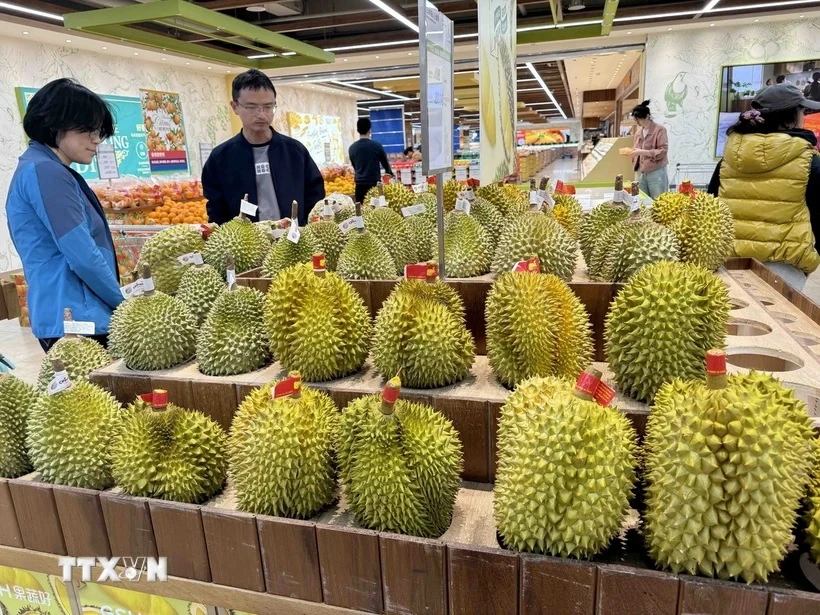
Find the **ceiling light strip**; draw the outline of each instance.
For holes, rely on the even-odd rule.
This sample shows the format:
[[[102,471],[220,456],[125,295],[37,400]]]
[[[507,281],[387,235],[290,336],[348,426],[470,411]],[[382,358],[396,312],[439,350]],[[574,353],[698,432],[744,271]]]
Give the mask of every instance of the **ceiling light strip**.
[[[817,0],[780,0],[777,1],[725,7],[714,7],[710,9],[704,9],[635,16],[625,17],[616,17],[614,21],[617,23],[624,22],[635,22],[653,20],[668,18],[692,16],[708,13],[737,12],[770,8],[783,8],[789,6],[803,5],[816,3]]]
[[[392,93],[377,90],[365,87],[334,80],[328,82],[341,87],[346,87],[377,94],[388,97],[394,98],[399,100],[408,101],[413,99],[407,97]]]
[[[417,24],[415,24],[406,17],[391,7],[381,0],[369,0],[369,2],[377,7],[401,23],[415,32],[419,34],[419,28]]]
[[[5,2],[0,2],[0,9],[18,12],[23,14],[30,15],[61,22],[64,21],[63,16],[56,14],[38,10]]]
[[[531,63],[525,64],[542,88],[547,94],[550,99],[555,105],[561,113],[564,119],[567,119],[567,116],[561,106],[555,98],[552,92],[548,87],[534,67]]]

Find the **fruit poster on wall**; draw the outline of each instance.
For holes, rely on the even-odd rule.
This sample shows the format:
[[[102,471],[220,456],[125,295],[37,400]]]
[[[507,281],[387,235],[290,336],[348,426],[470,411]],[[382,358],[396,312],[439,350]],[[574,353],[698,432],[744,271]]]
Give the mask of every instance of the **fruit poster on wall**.
[[[115,134],[105,142],[114,145],[118,169],[121,176],[131,176],[146,178],[152,176],[146,140],[147,135],[144,123],[143,112],[139,97],[101,95],[111,108],[115,124]],[[17,87],[15,89],[22,120],[31,99],[39,88]],[[72,167],[87,180],[98,180],[99,175],[95,158],[90,165],[73,164]]]
[[[287,112],[287,119],[290,135],[305,145],[316,164],[320,167],[332,164],[344,164],[344,152],[342,136],[341,118],[336,116],[327,116],[295,112]]]
[[[497,182],[515,173],[516,165],[516,5],[515,0],[478,0],[480,58],[479,63],[480,87],[480,149],[482,184]]]
[[[84,615],[207,615],[208,611],[206,605],[135,591],[121,587],[91,583],[86,583],[78,590],[80,603]]]
[[[71,609],[66,588],[59,576],[43,574],[10,567],[0,566],[0,614],[5,615],[16,615],[20,613],[31,613],[39,615],[71,615]]]
[[[186,137],[183,120],[183,114],[179,94],[152,90],[140,89],[140,98],[144,122],[147,133],[146,142],[151,173],[185,173],[189,170],[187,154]]]

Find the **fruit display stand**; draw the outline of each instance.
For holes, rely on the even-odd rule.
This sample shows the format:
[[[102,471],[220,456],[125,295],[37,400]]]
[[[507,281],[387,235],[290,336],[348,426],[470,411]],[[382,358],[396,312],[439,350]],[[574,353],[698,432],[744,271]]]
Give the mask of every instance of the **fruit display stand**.
[[[0,320],[11,320],[19,317],[21,313],[20,299],[18,295],[17,286],[13,276],[18,275],[22,276],[22,270],[19,269],[6,272],[0,278]]]
[[[631,136],[624,138],[612,138],[602,139],[581,165],[581,179],[585,181],[611,181],[611,178],[617,175],[623,175],[627,180],[635,176],[631,157],[620,155],[620,149],[634,146],[634,140]]]
[[[686,613],[780,615],[820,613],[820,595],[800,590],[796,551],[786,557],[782,573],[772,575],[768,584],[749,585],[657,571],[644,551],[635,509],[625,519],[621,534],[608,549],[587,561],[517,553],[503,548],[496,534],[492,508],[497,422],[507,391],[495,379],[483,354],[478,355],[469,378],[453,386],[432,390],[403,390],[404,397],[428,402],[450,419],[459,433],[464,451],[463,481],[450,527],[439,539],[429,540],[358,528],[342,499],[311,520],[301,521],[237,512],[231,484],[218,496],[200,506],[126,496],[115,489],[99,492],[38,483],[36,474],[0,483],[0,563],[55,574],[58,555],[167,555],[169,582],[140,582],[128,587],[146,592],[257,613],[315,614],[368,613],[500,614],[592,613]],[[728,285],[733,305],[727,352],[731,371],[751,367],[773,371],[810,404],[810,412],[817,422],[820,372],[820,309],[753,260],[737,259],[718,273]],[[254,373],[224,378],[202,376],[193,363],[157,372],[135,372],[116,362],[94,373],[91,380],[111,390],[123,403],[154,388],[167,388],[171,402],[203,411],[227,428],[240,401],[254,388],[285,373],[276,363]],[[602,355],[603,317],[619,286],[578,281],[571,285],[592,314],[598,364],[607,382],[613,382]],[[368,364],[361,373],[336,381],[311,385],[328,392],[340,408],[357,396],[380,391],[384,381]],[[449,281],[464,299],[470,327],[481,353],[484,346],[483,307],[489,280]],[[642,436],[649,410],[644,404],[618,397],[613,404],[625,412]],[[371,311],[380,306],[393,282],[367,284]],[[642,508],[639,495],[632,505]]]

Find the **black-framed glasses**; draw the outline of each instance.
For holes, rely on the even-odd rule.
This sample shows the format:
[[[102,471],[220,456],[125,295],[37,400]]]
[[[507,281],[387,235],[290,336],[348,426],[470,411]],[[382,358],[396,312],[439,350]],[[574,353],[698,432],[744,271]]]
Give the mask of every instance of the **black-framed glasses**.
[[[255,114],[261,111],[268,114],[275,112],[278,106],[275,102],[274,104],[258,105],[253,104],[251,105],[244,105],[239,103],[235,103],[240,107],[251,113]]]

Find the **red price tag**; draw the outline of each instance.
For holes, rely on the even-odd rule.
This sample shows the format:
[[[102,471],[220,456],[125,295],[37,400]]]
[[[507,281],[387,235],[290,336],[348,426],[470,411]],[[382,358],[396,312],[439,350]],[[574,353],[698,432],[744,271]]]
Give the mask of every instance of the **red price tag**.
[[[600,383],[600,379],[586,372],[582,372],[579,376],[576,383],[576,389],[593,397],[595,397],[598,387]]]
[[[207,240],[212,232],[213,232],[213,228],[210,226],[205,224],[201,224],[200,227],[200,231],[203,239]]]
[[[315,223],[320,221],[320,217],[316,215],[315,215],[310,218],[310,223]]]
[[[616,396],[616,391],[607,385],[603,381],[599,381],[598,385],[595,392],[594,397],[598,404],[602,406],[607,406],[612,403]]]
[[[430,185],[434,185],[436,184],[436,180],[435,176],[429,176],[427,179],[427,183]]]
[[[426,280],[438,277],[438,264],[422,263],[406,265],[405,270],[405,278],[407,279]]]
[[[400,389],[391,387],[389,383],[383,388],[382,395],[382,400],[387,403],[392,405],[396,402],[399,396]]]
[[[289,377],[276,384],[273,390],[273,399],[278,399],[291,396],[301,389],[301,378]]]
[[[139,399],[149,404],[153,404],[154,393],[147,393],[145,394],[139,395]]]
[[[688,194],[692,197],[696,196],[696,191],[693,185],[690,181],[682,182],[678,187],[678,193]]]
[[[312,258],[312,263],[314,272],[324,272],[326,269],[326,259],[324,254],[315,254]]]
[[[514,272],[537,273],[541,273],[540,266],[540,260],[538,257],[534,257],[527,260],[522,261],[518,261],[514,266],[512,270]]]
[[[383,186],[384,185],[389,185],[392,179],[390,175],[384,175],[382,179]]]

